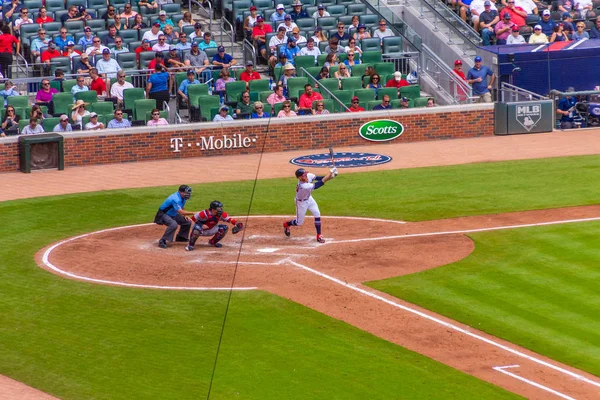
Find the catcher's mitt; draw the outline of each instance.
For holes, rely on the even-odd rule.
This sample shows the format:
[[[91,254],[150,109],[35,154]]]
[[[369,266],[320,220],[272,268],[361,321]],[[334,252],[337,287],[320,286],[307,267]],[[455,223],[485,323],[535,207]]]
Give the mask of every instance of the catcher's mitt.
[[[235,234],[236,234],[244,229],[244,227],[243,223],[239,222],[237,223],[236,223],[232,230],[232,233]]]

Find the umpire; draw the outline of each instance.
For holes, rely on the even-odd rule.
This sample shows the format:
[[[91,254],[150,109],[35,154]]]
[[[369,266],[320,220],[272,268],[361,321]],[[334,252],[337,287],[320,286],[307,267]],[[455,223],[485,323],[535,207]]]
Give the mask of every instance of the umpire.
[[[181,227],[175,240],[178,242],[188,242],[189,231],[191,226],[191,220],[186,216],[195,214],[184,210],[186,202],[190,199],[192,192],[192,188],[186,185],[181,185],[178,191],[170,195],[162,204],[156,214],[154,222],[160,225],[166,225],[167,227],[162,237],[159,241],[158,247],[165,249],[167,248],[167,242],[172,242],[174,234],[179,224]]]

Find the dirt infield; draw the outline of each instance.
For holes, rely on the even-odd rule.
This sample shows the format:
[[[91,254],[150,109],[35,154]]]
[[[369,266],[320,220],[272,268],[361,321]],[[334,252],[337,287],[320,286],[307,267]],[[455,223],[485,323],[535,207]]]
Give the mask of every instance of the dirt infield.
[[[244,236],[227,235],[222,249],[207,246],[205,237],[192,253],[184,251],[184,243],[175,243],[165,251],[155,245],[163,229],[155,225],[144,225],[108,230],[81,236],[40,252],[36,257],[39,263],[46,256],[47,262],[55,268],[83,279],[96,279],[105,283],[203,289],[230,287],[236,266],[235,288],[258,288],[292,300],[511,391],[533,399],[547,399],[549,392],[506,374],[507,369],[497,368],[517,365],[509,373],[568,396],[580,399],[597,397],[600,382],[597,378],[519,347],[361,285],[362,282],[412,273],[457,261],[469,255],[474,249],[473,242],[463,233],[471,231],[515,228],[539,224],[562,223],[591,218],[600,219],[600,206],[589,206],[411,223],[377,220],[329,217],[325,219],[328,240],[324,245],[316,243],[310,221],[304,226],[294,230],[291,238],[285,238],[280,227],[284,217],[250,217]],[[377,251],[373,252],[372,243],[377,240]]]

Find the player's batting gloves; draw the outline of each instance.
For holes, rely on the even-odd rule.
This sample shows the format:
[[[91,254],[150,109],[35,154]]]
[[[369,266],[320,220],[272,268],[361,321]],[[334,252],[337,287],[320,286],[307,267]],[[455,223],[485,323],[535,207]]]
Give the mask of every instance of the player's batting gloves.
[[[334,167],[330,169],[330,171],[333,177],[336,177],[338,174],[337,168],[335,167]]]

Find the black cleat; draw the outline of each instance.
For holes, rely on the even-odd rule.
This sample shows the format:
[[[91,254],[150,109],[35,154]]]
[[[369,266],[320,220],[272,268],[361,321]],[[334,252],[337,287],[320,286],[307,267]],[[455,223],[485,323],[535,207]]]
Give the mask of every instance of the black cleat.
[[[167,244],[165,240],[159,240],[158,247],[163,249],[167,249]]]
[[[188,242],[189,240],[188,238],[184,238],[184,237],[177,236],[175,240],[177,242]]]
[[[209,245],[210,245],[217,248],[221,248],[222,246],[222,244],[217,242],[218,243],[215,243],[211,240],[209,240]]]
[[[283,223],[284,231],[285,236],[289,237],[291,236],[291,232],[289,226],[287,222],[285,222]]]

